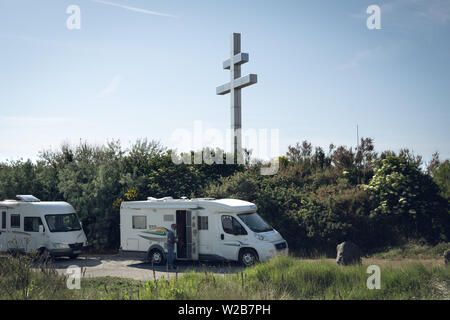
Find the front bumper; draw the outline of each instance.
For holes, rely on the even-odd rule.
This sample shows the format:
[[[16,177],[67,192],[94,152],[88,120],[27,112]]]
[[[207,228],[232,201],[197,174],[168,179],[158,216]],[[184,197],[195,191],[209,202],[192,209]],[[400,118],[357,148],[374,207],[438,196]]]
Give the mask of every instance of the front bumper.
[[[270,242],[266,244],[258,250],[259,260],[262,261],[266,261],[277,255],[284,254],[288,254],[288,247],[287,242],[283,240],[284,241],[280,241],[273,243]],[[285,246],[280,246],[281,243],[285,243]]]
[[[60,256],[71,256],[81,254],[83,251],[83,243],[73,243],[75,244],[71,244],[67,245],[69,246],[68,248],[64,248],[50,249],[49,250],[51,256],[59,257]]]

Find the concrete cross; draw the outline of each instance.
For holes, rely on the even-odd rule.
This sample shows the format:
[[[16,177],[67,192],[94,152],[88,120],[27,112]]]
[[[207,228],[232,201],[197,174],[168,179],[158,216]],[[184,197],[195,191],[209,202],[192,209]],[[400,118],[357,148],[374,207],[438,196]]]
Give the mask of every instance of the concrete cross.
[[[248,53],[241,53],[241,34],[237,33],[233,33],[231,39],[231,47],[230,58],[223,62],[223,69],[230,69],[230,82],[216,88],[216,95],[224,95],[230,93],[231,99],[231,128],[233,132],[232,150],[237,157],[238,163],[243,163],[242,146],[242,138],[241,131],[242,127],[241,104],[241,89],[250,85],[257,83],[257,74],[250,74],[241,78],[241,65],[249,61],[249,57]]]

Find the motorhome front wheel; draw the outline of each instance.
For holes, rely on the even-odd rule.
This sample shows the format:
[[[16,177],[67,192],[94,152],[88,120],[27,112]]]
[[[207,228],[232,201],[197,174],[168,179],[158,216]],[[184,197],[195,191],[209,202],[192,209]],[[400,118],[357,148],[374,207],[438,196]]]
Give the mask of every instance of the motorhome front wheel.
[[[52,258],[52,257],[49,250],[45,248],[41,248],[38,252],[38,259],[43,263],[49,262]]]
[[[252,250],[244,250],[240,255],[240,259],[239,259],[242,264],[247,267],[251,266],[257,262],[258,260],[257,254]]]

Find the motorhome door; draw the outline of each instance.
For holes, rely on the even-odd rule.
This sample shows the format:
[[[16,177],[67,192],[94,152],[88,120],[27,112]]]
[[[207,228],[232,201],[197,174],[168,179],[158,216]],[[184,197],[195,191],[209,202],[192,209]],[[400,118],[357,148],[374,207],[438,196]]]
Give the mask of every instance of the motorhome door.
[[[184,260],[198,260],[198,235],[197,214],[195,211],[177,210],[176,213],[177,235],[178,239],[177,248],[177,259]]]
[[[8,232],[7,227],[7,209],[1,207],[0,210],[0,216],[1,214],[0,221],[0,252],[5,251],[7,251],[8,236],[7,233]]]

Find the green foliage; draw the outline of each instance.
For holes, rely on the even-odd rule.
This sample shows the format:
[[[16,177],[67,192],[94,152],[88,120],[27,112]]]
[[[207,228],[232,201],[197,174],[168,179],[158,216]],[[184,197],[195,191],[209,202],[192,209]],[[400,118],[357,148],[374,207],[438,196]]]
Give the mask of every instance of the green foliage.
[[[439,196],[439,189],[430,176],[421,171],[418,163],[406,157],[398,157],[390,156],[380,161],[373,177],[366,189],[371,196],[375,206],[370,216],[379,223],[390,227],[390,234],[394,234],[407,239],[415,239],[424,238],[428,241],[435,242],[446,240],[448,236],[449,218],[446,201]]]
[[[207,196],[219,198],[238,198],[257,203],[259,213],[287,239],[291,250],[301,255],[316,255],[325,253],[330,256],[335,256],[337,243],[347,240],[355,241],[367,254],[388,246],[400,244],[411,239],[422,239],[431,243],[447,240],[450,227],[447,205],[439,195],[439,190],[429,175],[420,170],[421,158],[410,154],[408,150],[402,150],[398,156],[391,152],[385,152],[379,158],[373,150],[373,145],[371,139],[362,139],[361,144],[356,153],[342,146],[337,148],[331,145],[327,155],[319,148],[314,149],[307,141],[289,148],[288,154],[280,159],[280,170],[276,176],[260,176],[257,165],[245,171],[220,180],[206,188]]]
[[[24,300],[61,299],[67,299],[72,298],[72,294],[67,289],[66,282],[66,278],[61,276],[50,266],[46,264],[39,264],[36,260],[36,256],[25,256],[5,255],[0,257],[0,300],[8,299],[13,300]]]
[[[391,299],[448,299],[450,294],[448,283],[450,276],[450,268],[427,266],[418,263],[405,265],[401,268],[388,266],[381,268],[381,290],[369,290],[366,285],[368,276],[367,271],[367,265],[358,265],[342,267],[326,260],[305,261],[285,256],[279,256],[267,262],[258,264],[241,272],[227,275],[215,274],[208,272],[201,273],[191,272],[169,280],[162,279],[142,282],[119,279],[107,278],[88,280],[83,285],[90,285],[91,281],[96,283],[102,295],[107,292],[101,288],[108,288],[107,299],[178,299],[196,300],[209,299],[253,300],[317,299],[366,299],[370,300]]]
[[[434,182],[439,186],[441,196],[447,200],[448,201],[450,201],[450,162],[449,160],[445,160],[444,162],[438,164],[436,169],[434,169],[432,173]]]
[[[12,198],[17,194],[32,194],[43,200],[65,200],[72,204],[79,214],[94,250],[115,250],[119,245],[119,209],[122,201],[143,200],[150,196],[237,198],[257,203],[259,213],[287,239],[291,251],[303,255],[335,255],[336,245],[348,239],[356,243],[367,253],[378,251],[383,248],[401,244],[409,239],[421,240],[431,243],[448,240],[450,236],[449,189],[449,161],[440,162],[436,153],[426,172],[422,170],[421,158],[413,155],[407,150],[401,150],[398,155],[391,151],[386,151],[378,155],[374,150],[373,141],[369,138],[362,138],[357,150],[343,146],[330,145],[327,151],[306,141],[289,147],[287,154],[279,158],[280,170],[275,176],[264,176],[260,175],[261,162],[251,163],[247,152],[245,165],[199,164],[175,164],[172,160],[172,150],[168,150],[155,141],[139,140],[128,150],[123,150],[118,142],[111,142],[104,146],[93,146],[83,142],[74,147],[64,145],[56,152],[44,151],[36,163],[29,161],[11,161],[0,164],[0,199]],[[204,149],[213,156],[219,155],[221,150]],[[186,156],[194,162],[198,155],[192,152]]]
[[[227,176],[243,170],[245,166],[231,165],[215,165],[173,164],[170,151],[164,148],[156,141],[139,140],[128,150],[122,150],[120,143],[113,141],[104,146],[93,146],[83,142],[73,148],[64,144],[58,152],[46,151],[40,154],[40,158],[35,164],[30,161],[14,161],[0,164],[0,199],[14,198],[18,194],[32,194],[44,201],[63,200],[73,205],[83,223],[88,239],[94,250],[106,250],[117,249],[119,245],[119,217],[120,203],[125,200],[144,200],[149,196],[157,197],[170,196],[176,197],[187,196],[201,196],[206,185],[218,177]]]
[[[445,251],[450,248],[450,243],[444,242],[434,246],[418,243],[420,242],[409,242],[404,244],[397,247],[391,248],[385,251],[379,252],[374,254],[373,257],[387,259],[401,259],[405,258],[424,259],[435,259],[442,260]]]

